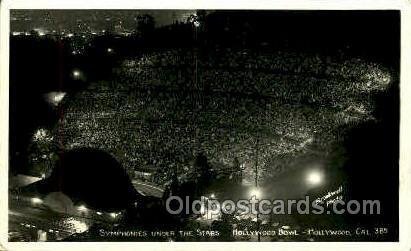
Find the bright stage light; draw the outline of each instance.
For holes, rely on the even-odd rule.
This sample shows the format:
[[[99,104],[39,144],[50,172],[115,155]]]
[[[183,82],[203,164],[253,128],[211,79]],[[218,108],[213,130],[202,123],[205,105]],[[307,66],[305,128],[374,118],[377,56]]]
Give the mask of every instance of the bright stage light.
[[[255,196],[256,198],[260,198],[262,193],[260,189],[255,187],[251,189],[249,193],[250,197],[254,197]]]
[[[78,70],[73,70],[72,74],[73,78],[78,79],[81,77],[81,72]]]
[[[322,183],[323,181],[323,174],[321,172],[314,170],[316,171],[310,171],[307,175],[306,180],[309,185],[318,185]]]

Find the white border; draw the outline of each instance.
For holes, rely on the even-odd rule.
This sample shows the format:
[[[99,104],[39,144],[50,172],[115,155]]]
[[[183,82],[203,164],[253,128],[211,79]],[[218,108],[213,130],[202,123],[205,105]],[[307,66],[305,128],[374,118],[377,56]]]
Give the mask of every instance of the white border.
[[[407,70],[411,70],[411,0],[356,0],[334,1],[316,0],[281,1],[267,0],[255,2],[251,0],[239,0],[231,2],[227,0],[201,0],[197,1],[181,0],[166,1],[158,0],[141,1],[121,0],[114,1],[102,0],[58,0],[6,0],[1,2],[0,23],[0,55],[1,59],[0,70],[0,138],[0,249],[13,250],[94,250],[110,250],[114,249],[129,250],[141,249],[148,250],[170,249],[183,250],[237,250],[259,249],[270,250],[331,250],[335,251],[344,250],[411,250],[411,188],[410,184],[411,166],[411,117],[411,75]],[[7,239],[8,219],[8,102],[9,48],[9,9],[315,9],[337,9],[388,9],[401,10],[401,81],[400,85],[401,93],[400,151],[400,242],[312,242],[272,242],[268,243],[244,242],[172,242],[86,242],[54,243],[50,242],[42,243],[9,243]]]

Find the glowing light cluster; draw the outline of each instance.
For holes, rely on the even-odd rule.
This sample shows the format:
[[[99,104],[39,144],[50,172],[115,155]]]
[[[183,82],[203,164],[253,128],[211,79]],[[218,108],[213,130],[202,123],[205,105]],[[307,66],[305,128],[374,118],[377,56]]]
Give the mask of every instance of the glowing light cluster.
[[[306,179],[307,183],[310,185],[315,185],[313,186],[320,185],[323,181],[323,176],[322,172],[321,172],[317,170],[313,170],[313,171],[308,172]]]
[[[51,136],[50,132],[47,130],[43,128],[39,128],[33,135],[33,141],[38,142],[49,142],[53,140],[53,136]]]
[[[66,93],[64,92],[50,92],[46,94],[46,99],[48,103],[54,106],[58,106],[63,99],[66,95]]]

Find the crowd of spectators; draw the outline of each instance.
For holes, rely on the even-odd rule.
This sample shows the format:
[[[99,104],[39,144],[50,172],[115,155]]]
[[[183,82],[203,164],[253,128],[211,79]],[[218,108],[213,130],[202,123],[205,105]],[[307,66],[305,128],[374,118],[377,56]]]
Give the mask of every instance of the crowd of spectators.
[[[389,72],[378,65],[355,59],[345,61],[319,55],[310,55],[287,52],[265,53],[248,50],[217,50],[209,51],[169,49],[165,51],[155,50],[140,57],[126,59],[113,73],[111,80],[92,83],[90,87],[64,102],[65,115],[59,126],[64,132],[64,143],[68,148],[89,147],[106,150],[114,155],[130,173],[140,169],[157,170],[153,176],[154,182],[164,185],[176,171],[182,177],[191,171],[196,154],[202,152],[214,168],[228,168],[236,157],[245,168],[245,179],[254,180],[254,165],[258,158],[260,177],[266,177],[283,171],[291,160],[308,153],[325,154],[339,137],[341,126],[348,126],[372,119],[373,102],[371,94],[376,91],[382,91],[388,87],[390,80]]]

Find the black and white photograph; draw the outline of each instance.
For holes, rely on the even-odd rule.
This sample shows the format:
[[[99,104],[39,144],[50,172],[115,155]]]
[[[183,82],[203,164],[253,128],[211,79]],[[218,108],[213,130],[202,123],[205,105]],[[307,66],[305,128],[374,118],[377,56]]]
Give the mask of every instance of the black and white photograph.
[[[400,234],[400,83],[401,41],[401,10],[362,10],[232,9],[10,9],[9,18],[9,39],[8,128],[8,198],[0,201],[8,203],[7,229],[9,242],[398,242]]]

